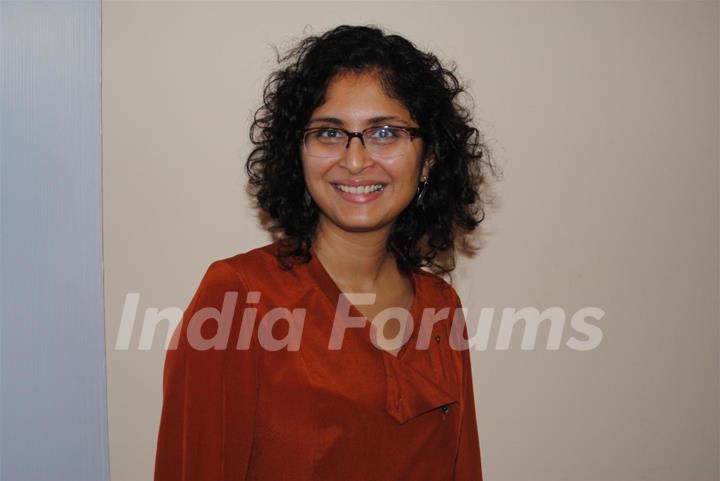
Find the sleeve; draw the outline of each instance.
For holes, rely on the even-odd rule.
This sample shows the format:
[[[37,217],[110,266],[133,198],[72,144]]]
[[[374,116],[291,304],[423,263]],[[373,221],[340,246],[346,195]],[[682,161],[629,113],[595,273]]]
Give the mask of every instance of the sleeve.
[[[259,371],[258,350],[251,345],[249,349],[236,349],[239,329],[246,300],[247,290],[238,272],[224,261],[215,261],[208,268],[182,318],[182,322],[176,329],[166,355],[163,376],[163,401],[156,448],[154,481],[216,481],[227,480],[240,481],[245,479],[252,449],[254,422],[259,384]],[[227,341],[224,348],[216,344],[208,349],[205,341],[209,339],[222,340],[224,336]],[[226,292],[237,292],[235,305],[226,296]],[[196,342],[198,331],[202,337],[202,342]]]
[[[460,426],[457,455],[456,455],[453,481],[482,481],[483,477],[482,472],[478,430],[477,424],[470,353],[469,347],[459,351],[462,372],[461,379],[461,401]],[[464,339],[468,339],[467,328],[462,310],[458,310],[458,316],[462,323],[462,335]],[[460,299],[456,296],[456,305],[458,309],[463,308]]]

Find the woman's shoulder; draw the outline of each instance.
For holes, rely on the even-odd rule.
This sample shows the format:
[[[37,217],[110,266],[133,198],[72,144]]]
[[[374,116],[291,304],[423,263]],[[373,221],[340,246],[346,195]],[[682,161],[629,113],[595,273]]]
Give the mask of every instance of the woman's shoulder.
[[[418,268],[413,271],[418,281],[418,286],[422,292],[426,297],[430,297],[439,302],[450,305],[455,305],[460,302],[460,298],[452,284],[438,274],[431,272],[427,270]]]
[[[292,271],[283,269],[276,255],[278,246],[276,241],[212,261],[209,266],[208,271],[213,273],[215,277],[220,278],[232,276],[241,279],[246,287],[258,280],[265,281],[271,279],[278,279],[295,275]]]
[[[248,269],[269,268],[271,263],[275,262],[276,241],[235,254],[234,255],[216,260],[215,262],[225,264],[233,269],[247,271]]]

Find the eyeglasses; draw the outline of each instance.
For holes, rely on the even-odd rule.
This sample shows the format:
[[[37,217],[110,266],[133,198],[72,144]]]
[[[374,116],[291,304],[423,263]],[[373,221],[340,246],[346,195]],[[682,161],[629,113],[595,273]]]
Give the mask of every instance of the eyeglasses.
[[[421,136],[420,129],[415,128],[386,125],[367,128],[360,132],[351,132],[344,129],[332,127],[320,127],[305,129],[302,132],[303,143],[306,154],[313,157],[326,158],[339,158],[349,146],[352,138],[358,137],[370,156],[377,159],[388,159],[403,156],[414,138]]]

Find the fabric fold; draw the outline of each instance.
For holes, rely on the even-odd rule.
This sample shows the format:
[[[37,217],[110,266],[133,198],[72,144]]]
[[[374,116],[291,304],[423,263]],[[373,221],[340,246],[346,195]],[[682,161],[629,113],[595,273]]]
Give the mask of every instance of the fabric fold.
[[[450,394],[438,384],[410,365],[388,353],[387,355],[383,356],[386,373],[387,390],[385,410],[396,420],[402,424],[415,417],[458,401],[456,397]]]

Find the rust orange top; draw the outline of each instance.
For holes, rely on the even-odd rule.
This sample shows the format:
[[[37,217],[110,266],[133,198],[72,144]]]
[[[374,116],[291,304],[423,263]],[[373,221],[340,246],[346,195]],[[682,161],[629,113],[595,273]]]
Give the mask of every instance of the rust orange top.
[[[163,401],[155,463],[155,481],[357,481],[482,481],[482,474],[469,351],[453,349],[450,339],[457,332],[468,336],[460,310],[462,331],[451,329],[453,313],[461,303],[454,289],[440,277],[422,270],[412,271],[415,297],[410,312],[415,325],[411,336],[396,355],[375,346],[370,335],[375,329],[351,303],[348,315],[361,320],[364,327],[346,327],[340,349],[328,349],[341,291],[315,255],[310,262],[282,271],[272,252],[278,246],[274,243],[211,263],[178,326],[166,356],[163,386]],[[299,347],[270,350],[258,334],[264,324],[277,340],[289,334],[289,322],[283,319],[272,325],[264,316],[278,306],[290,311],[274,310],[275,318],[287,319],[292,309],[305,309]],[[450,309],[445,318],[420,329],[424,308]],[[214,321],[201,322],[199,332],[190,320],[196,313]],[[238,292],[236,305],[228,307],[227,292]],[[193,328],[202,335],[201,342],[192,341]],[[250,343],[247,349],[234,348],[244,340]],[[219,348],[222,339],[227,339],[227,349]]]

